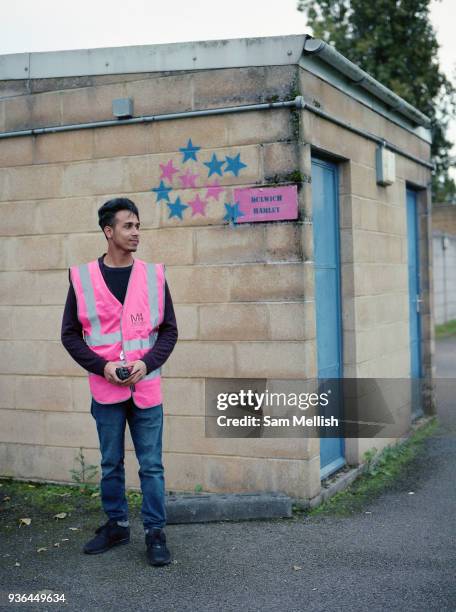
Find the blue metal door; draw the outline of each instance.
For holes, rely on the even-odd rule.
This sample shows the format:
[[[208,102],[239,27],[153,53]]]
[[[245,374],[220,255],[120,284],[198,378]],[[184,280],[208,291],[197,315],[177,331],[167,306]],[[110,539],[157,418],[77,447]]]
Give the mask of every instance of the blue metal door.
[[[412,384],[412,415],[415,419],[423,413],[421,400],[420,379],[422,374],[421,363],[421,332],[420,311],[421,301],[419,263],[419,239],[417,205],[417,192],[407,188],[406,198],[407,210],[408,261],[409,310],[410,356],[410,376]]]
[[[342,333],[340,299],[339,217],[338,212],[338,184],[337,165],[313,157],[312,162],[312,208],[314,252],[316,324],[317,342],[317,366],[319,379],[342,379]],[[344,437],[329,437],[320,432],[320,478],[325,478],[345,464],[344,451]],[[341,391],[336,389],[337,396],[342,397]]]

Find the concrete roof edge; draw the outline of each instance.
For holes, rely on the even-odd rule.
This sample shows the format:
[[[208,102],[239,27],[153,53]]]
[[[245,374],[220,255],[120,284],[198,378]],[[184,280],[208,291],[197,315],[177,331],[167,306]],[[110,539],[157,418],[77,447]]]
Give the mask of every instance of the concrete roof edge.
[[[297,64],[301,56],[307,35],[301,34],[281,36],[185,42],[160,44],[27,53],[0,55],[0,80],[34,79],[146,72],[154,72],[259,66]]]

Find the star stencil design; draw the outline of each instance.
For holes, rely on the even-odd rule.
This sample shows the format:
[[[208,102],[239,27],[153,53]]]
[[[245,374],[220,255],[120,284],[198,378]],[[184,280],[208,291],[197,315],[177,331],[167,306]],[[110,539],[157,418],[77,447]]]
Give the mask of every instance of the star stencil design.
[[[196,186],[195,182],[199,175],[197,174],[192,174],[190,169],[189,168],[186,172],[178,177],[181,182],[182,186],[182,188],[196,188]]]
[[[243,212],[239,210],[239,202],[234,203],[236,204],[231,205],[227,203],[225,203],[225,207],[227,212],[223,218],[223,220],[236,223],[238,217],[244,216]]]
[[[186,147],[179,148],[179,149],[183,154],[183,163],[184,163],[189,160],[193,159],[193,160],[197,161],[196,153],[201,149],[201,148],[202,147],[193,145],[192,141],[193,140],[189,139]]]
[[[173,175],[179,171],[178,169],[174,167],[173,162],[173,160],[170,160],[165,164],[160,163],[161,173],[160,180],[167,179],[171,184],[173,180]]]
[[[233,157],[226,156],[226,160],[227,166],[224,170],[225,173],[232,172],[236,176],[238,176],[241,169],[247,167],[247,165],[240,161],[240,152],[237,156]]]
[[[200,199],[200,195],[198,193],[194,199],[194,200],[188,202],[192,209],[192,217],[196,215],[196,214],[200,214],[206,217],[206,213],[205,208],[207,204],[208,203]]]
[[[184,204],[181,203],[180,197],[177,197],[175,202],[173,203],[167,203],[168,208],[169,206],[170,213],[168,218],[177,217],[181,219],[182,220],[183,219],[182,214],[183,210],[187,208],[188,208],[188,206]]]
[[[169,159],[167,163],[160,163],[160,185],[149,190],[156,194],[157,202],[166,201],[169,211],[169,218],[176,217],[183,221],[183,214],[186,208],[192,208],[191,216],[199,215],[206,216],[206,208],[210,197],[219,202],[221,192],[226,192],[226,188],[222,187],[219,180],[215,179],[205,185],[206,190],[205,197],[198,194],[188,204],[184,204],[178,196],[174,202],[170,202],[170,193],[173,189],[172,184],[176,173],[183,189],[199,189],[196,183],[201,174],[193,173],[192,168],[187,168],[185,172],[174,165],[173,159]],[[211,159],[203,163],[208,170],[208,178],[215,174],[221,177],[228,172],[237,177],[243,168],[247,168],[247,164],[241,161],[241,152],[234,156],[225,156],[224,160],[218,158],[216,153],[212,153]],[[232,204],[228,203],[224,204],[226,210],[223,220],[227,222],[236,224],[239,218],[246,215],[241,211],[239,201]],[[201,146],[194,145],[190,137],[186,146],[178,148],[183,156],[182,163],[192,160],[198,162],[197,153],[201,150]]]
[[[209,169],[208,176],[209,177],[213,174],[218,174],[219,176],[223,176],[221,168],[225,163],[226,162],[222,160],[218,160],[218,159],[215,153],[213,153],[211,160],[208,162],[204,162],[204,163],[208,168]]]
[[[218,201],[220,193],[226,190],[220,186],[220,184],[218,180],[214,180],[213,184],[209,183],[205,186],[207,187],[206,198],[212,197],[213,198]]]
[[[172,191],[172,187],[166,187],[162,179],[160,183],[159,187],[152,188],[151,191],[153,191],[157,196],[157,203],[158,203],[163,199],[169,201],[169,192]]]

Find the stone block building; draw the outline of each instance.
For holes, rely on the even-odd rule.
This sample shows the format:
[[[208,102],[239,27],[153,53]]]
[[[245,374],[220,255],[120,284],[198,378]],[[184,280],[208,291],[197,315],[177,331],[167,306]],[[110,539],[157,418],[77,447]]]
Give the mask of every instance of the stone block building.
[[[443,324],[456,319],[456,206],[452,204],[439,204],[433,205],[432,216],[433,240],[434,304],[434,319],[436,324]]]
[[[0,142],[1,278],[0,475],[51,481],[69,481],[80,446],[88,463],[99,463],[98,439],[89,408],[90,399],[86,375],[60,344],[61,317],[68,288],[68,267],[99,257],[106,249],[105,239],[97,224],[96,209],[113,196],[128,196],[139,206],[142,229],[138,258],[165,263],[179,329],[179,342],[163,370],[165,423],[164,454],[167,490],[190,491],[197,485],[210,492],[280,491],[309,501],[320,493],[322,479],[346,464],[358,466],[366,449],[387,445],[392,439],[347,439],[325,459],[318,438],[210,438],[205,436],[205,387],[209,379],[224,378],[311,379],[322,375],[329,363],[333,377],[372,378],[431,378],[433,347],[430,205],[430,135],[427,118],[323,42],[304,35],[0,56]],[[238,188],[290,186],[298,187],[298,211],[295,219],[229,223]],[[129,486],[138,486],[137,463],[127,434],[126,468]],[[162,180],[184,207],[172,215],[166,197],[158,198]],[[113,117],[113,100],[132,99],[132,116]],[[432,411],[432,398],[428,393],[411,415]],[[183,162],[182,150],[190,144],[199,148],[196,158]],[[164,181],[164,166],[180,171]]]

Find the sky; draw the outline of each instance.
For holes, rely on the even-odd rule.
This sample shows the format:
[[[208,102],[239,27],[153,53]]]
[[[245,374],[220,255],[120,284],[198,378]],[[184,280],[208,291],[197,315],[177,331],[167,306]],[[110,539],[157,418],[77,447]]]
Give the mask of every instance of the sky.
[[[0,55],[16,53],[164,43],[184,41],[310,33],[304,14],[296,10],[297,0],[231,0],[227,2],[211,0],[136,0],[130,4],[125,0],[80,0],[76,1],[60,0],[15,0],[2,3],[0,23]],[[456,20],[456,0],[431,0],[431,20],[436,30],[440,49],[440,59],[442,70],[456,83],[456,38],[454,34],[454,24]],[[452,121],[449,139],[456,143],[456,121]],[[456,147],[452,151],[456,157]]]

